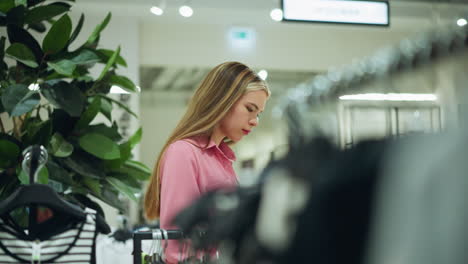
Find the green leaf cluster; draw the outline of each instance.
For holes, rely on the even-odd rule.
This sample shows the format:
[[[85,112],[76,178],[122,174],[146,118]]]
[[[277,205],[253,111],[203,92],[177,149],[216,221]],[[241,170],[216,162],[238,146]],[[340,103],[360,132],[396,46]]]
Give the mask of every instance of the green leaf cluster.
[[[83,196],[92,195],[121,210],[122,204],[118,198],[120,194],[136,200],[141,190],[142,182],[148,179],[150,172],[145,165],[133,160],[132,150],[140,141],[142,134],[141,128],[128,139],[123,139],[111,114],[114,107],[122,108],[133,116],[138,117],[127,106],[107,95],[111,86],[116,85],[130,92],[137,92],[136,87],[132,80],[115,72],[120,67],[126,67],[127,63],[120,54],[120,46],[114,50],[101,48],[97,49],[102,32],[111,21],[110,13],[99,23],[85,41],[72,51],[70,45],[75,42],[83,26],[85,17],[83,13],[74,26],[68,14],[73,1],[21,0],[0,0],[0,27],[6,28],[7,36],[0,36],[0,114],[4,117],[0,121],[0,199],[7,197],[21,184],[29,184],[29,178],[21,169],[21,154],[24,149],[33,144],[45,145],[49,153],[49,159],[45,167],[40,171],[38,179],[39,183],[61,185],[60,191]],[[91,76],[90,71],[96,64],[102,64],[103,68],[97,78]],[[99,114],[105,117],[107,124],[94,122]],[[41,44],[34,36],[32,31],[43,35]],[[13,123],[13,129],[6,130],[5,121]]]

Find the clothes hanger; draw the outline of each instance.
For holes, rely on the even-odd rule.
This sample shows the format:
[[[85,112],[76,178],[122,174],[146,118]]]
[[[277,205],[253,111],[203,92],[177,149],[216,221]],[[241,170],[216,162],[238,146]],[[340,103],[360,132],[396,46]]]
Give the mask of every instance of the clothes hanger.
[[[48,156],[46,150],[43,146],[39,146],[31,146],[23,151],[23,161],[22,166],[24,171],[28,172],[30,180],[30,184],[22,186],[6,199],[0,203],[0,216],[5,216],[15,209],[23,207],[29,207],[30,216],[29,227],[30,231],[34,231],[37,226],[35,217],[37,213],[37,207],[41,206],[49,208],[55,211],[60,212],[77,220],[85,220],[86,214],[81,208],[62,199],[50,186],[42,184],[35,184],[34,181],[41,168],[46,164]],[[33,237],[35,232],[29,232]]]

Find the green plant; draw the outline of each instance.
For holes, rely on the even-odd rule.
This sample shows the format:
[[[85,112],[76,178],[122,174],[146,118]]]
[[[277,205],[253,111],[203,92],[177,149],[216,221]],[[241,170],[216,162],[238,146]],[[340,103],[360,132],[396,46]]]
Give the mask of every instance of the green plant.
[[[100,34],[112,18],[110,12],[95,29],[85,42],[74,50],[70,50],[70,46],[76,39],[84,23],[83,13],[74,29],[68,13],[72,5],[65,2],[52,2],[41,0],[0,0],[0,28],[6,28],[7,36],[0,36],[0,113],[3,117],[0,121],[0,201],[8,196],[21,184],[28,183],[28,178],[21,169],[21,151],[32,144],[43,144],[49,152],[49,161],[39,174],[38,181],[52,186],[66,198],[81,202],[86,201],[90,202],[87,195],[91,195],[118,209],[123,209],[118,197],[120,192],[135,200],[135,193],[140,193],[142,181],[146,180],[151,172],[142,163],[132,160],[131,150],[140,140],[142,132],[141,128],[127,140],[123,140],[118,131],[118,124],[112,121],[111,111],[114,106],[120,107],[136,117],[134,113],[124,105],[107,95],[112,85],[117,85],[131,92],[136,92],[136,87],[130,79],[116,73],[117,66],[126,66],[125,60],[119,55],[120,47],[114,50],[98,48]],[[97,64],[105,65],[100,75],[93,79],[88,70]],[[100,112],[110,122],[98,123],[91,123]],[[45,35],[41,45],[31,33],[32,30]],[[7,129],[7,122],[12,125]],[[35,85],[38,89],[32,89]]]

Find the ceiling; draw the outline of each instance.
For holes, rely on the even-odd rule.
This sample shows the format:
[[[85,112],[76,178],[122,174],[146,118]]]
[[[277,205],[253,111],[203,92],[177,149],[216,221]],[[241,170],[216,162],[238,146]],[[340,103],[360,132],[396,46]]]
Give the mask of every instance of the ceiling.
[[[190,4],[194,8],[209,8],[232,9],[260,9],[271,8],[276,6],[280,6],[281,0],[256,0],[254,5],[252,0],[179,0],[77,0],[81,2],[95,2],[119,4],[138,5],[153,5],[165,3],[166,7],[177,7],[183,4]],[[468,4],[468,0],[389,0],[390,4],[394,2],[405,2],[437,4]]]

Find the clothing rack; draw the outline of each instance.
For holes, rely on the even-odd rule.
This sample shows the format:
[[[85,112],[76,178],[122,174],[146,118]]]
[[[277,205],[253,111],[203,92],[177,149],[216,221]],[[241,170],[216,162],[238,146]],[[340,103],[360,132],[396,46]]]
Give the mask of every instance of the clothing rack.
[[[133,233],[133,264],[142,264],[142,257],[141,259],[142,251],[142,240],[152,240],[161,239],[160,234],[164,234],[162,239],[167,240],[175,240],[184,239],[185,237],[184,233],[180,230],[168,230],[156,229],[158,230],[146,231],[138,231]]]
[[[421,67],[439,59],[452,56],[468,49],[468,25],[460,27],[456,26],[442,28],[425,33],[413,38],[403,40],[397,45],[379,50],[375,55],[359,60],[351,64],[338,69],[329,70],[327,73],[316,76],[310,82],[304,83],[293,89],[283,99],[274,110],[275,116],[282,117],[285,113],[288,124],[291,146],[297,146],[303,144],[306,139],[302,120],[311,106],[315,106],[336,99],[345,92],[352,92],[357,87],[376,80],[390,77],[403,72]]]

